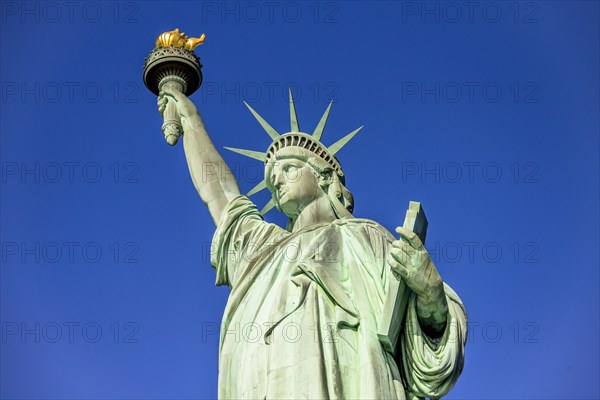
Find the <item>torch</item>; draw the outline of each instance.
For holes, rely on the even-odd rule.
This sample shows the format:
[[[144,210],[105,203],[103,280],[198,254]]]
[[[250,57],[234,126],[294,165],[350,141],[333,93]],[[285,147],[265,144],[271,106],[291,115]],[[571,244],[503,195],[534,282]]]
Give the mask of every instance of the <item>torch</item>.
[[[163,87],[179,91],[188,97],[199,88],[202,82],[202,77],[200,59],[194,52],[195,47],[203,43],[205,38],[203,33],[200,38],[188,38],[183,32],[179,33],[179,29],[163,33],[157,38],[155,47],[145,60],[143,75],[144,84],[153,93],[158,96]],[[176,109],[174,102],[168,102],[163,113],[164,122],[162,126],[162,131],[167,143],[172,146],[176,144],[183,131],[182,125]]]

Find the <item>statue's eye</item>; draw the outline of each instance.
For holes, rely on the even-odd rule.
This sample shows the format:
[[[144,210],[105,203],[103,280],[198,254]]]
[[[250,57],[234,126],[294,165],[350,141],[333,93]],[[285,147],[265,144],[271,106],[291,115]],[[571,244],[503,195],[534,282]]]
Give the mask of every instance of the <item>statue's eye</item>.
[[[297,169],[297,166],[293,164],[288,164],[283,167],[284,172],[288,172],[293,171]]]

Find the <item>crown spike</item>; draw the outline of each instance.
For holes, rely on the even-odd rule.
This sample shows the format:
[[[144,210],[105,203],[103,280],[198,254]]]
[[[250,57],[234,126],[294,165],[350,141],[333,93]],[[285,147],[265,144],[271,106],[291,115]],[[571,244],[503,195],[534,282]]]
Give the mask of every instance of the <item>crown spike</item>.
[[[330,110],[332,106],[333,102],[333,100],[332,99],[320,120],[312,135],[315,139],[320,140],[328,118]]]
[[[268,124],[268,122],[261,117],[248,103],[244,101],[244,103],[253,115],[273,140],[275,140],[280,136],[278,132]]]
[[[261,152],[249,150],[235,148],[229,147],[224,146],[225,149],[238,153],[257,160],[264,161],[266,156],[266,152]]]
[[[290,118],[291,132],[300,132],[299,124],[295,107],[295,104],[293,99],[291,90],[291,86],[287,88],[289,92],[290,114]]]
[[[273,208],[275,207],[275,202],[272,198],[263,208],[260,212],[260,214],[264,216],[265,214]]]
[[[264,178],[260,183],[259,183],[246,194],[248,197],[252,195],[261,191],[262,190],[267,188],[266,181]]]
[[[335,143],[328,147],[328,149],[332,155],[334,155],[339,151],[364,127],[365,126],[361,126],[341,139],[339,140]]]

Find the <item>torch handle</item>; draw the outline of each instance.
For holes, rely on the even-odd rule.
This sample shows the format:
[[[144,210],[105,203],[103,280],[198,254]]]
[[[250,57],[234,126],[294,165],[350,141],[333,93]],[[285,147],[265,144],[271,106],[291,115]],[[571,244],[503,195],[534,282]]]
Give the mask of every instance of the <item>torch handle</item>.
[[[183,127],[174,101],[168,101],[165,108],[163,115],[164,122],[162,126],[162,131],[167,143],[172,146],[176,144],[179,138],[183,133]],[[169,81],[163,84],[161,88],[168,88],[182,92],[184,88],[178,81]]]

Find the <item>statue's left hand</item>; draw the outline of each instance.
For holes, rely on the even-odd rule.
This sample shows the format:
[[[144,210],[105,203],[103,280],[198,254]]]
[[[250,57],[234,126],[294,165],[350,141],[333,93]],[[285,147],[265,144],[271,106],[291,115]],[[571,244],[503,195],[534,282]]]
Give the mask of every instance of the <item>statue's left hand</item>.
[[[443,291],[443,282],[432,260],[420,239],[415,233],[402,227],[397,227],[396,232],[400,234],[400,239],[393,242],[388,263],[396,273],[400,275],[408,286],[423,300],[428,300],[432,301],[438,298]]]
[[[417,295],[416,308],[418,318],[425,333],[429,336],[435,338],[440,337],[445,330],[448,313],[448,306],[442,280],[432,260],[418,236],[414,232],[399,226],[395,231],[400,234],[400,239],[393,242],[388,262],[394,271],[402,277],[408,287]]]

